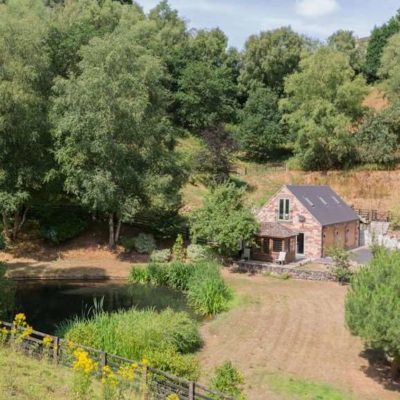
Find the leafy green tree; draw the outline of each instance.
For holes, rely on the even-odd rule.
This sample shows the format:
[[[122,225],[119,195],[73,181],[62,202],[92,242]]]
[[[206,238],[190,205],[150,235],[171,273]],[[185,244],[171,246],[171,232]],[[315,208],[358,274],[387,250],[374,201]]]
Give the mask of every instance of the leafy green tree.
[[[280,106],[284,114],[283,120],[288,126],[295,141],[295,153],[303,168],[310,170],[338,168],[354,161],[354,145],[350,131],[351,125],[363,115],[362,100],[367,93],[367,87],[364,80],[361,76],[355,77],[347,57],[342,53],[323,47],[302,60],[300,64],[300,70],[288,77],[285,83],[286,98],[281,101]]]
[[[275,92],[268,88],[261,87],[251,91],[243,109],[239,114],[239,128],[237,132],[237,138],[241,149],[245,151],[249,158],[259,161],[264,161],[276,158],[283,153],[283,149],[287,142],[288,138],[281,123],[282,114],[279,109],[279,97]]]
[[[378,72],[379,76],[384,82],[384,86],[386,90],[390,97],[394,100],[398,98],[400,91],[400,33],[397,33],[390,38],[388,42],[383,51],[381,62],[381,66]]]
[[[382,64],[381,61],[383,51],[390,37],[399,32],[400,30],[400,11],[386,23],[381,26],[374,28],[369,38],[366,59],[363,69],[366,76],[369,82],[372,82],[378,79],[378,72]]]
[[[366,50],[362,43],[356,39],[353,32],[344,30],[339,30],[332,34],[328,39],[328,46],[337,51],[346,54],[349,58],[349,62],[351,66],[356,73],[360,73],[362,69],[362,65],[364,64],[366,55]]]
[[[380,249],[370,264],[364,267],[352,278],[349,290],[346,297],[345,310],[346,322],[351,332],[355,335],[359,336],[372,348],[382,350],[392,357],[393,374],[397,375],[400,363],[400,343],[398,339],[400,334],[400,298],[399,293],[400,271],[400,254],[396,251],[392,252]]]
[[[49,71],[49,61],[45,42],[48,26],[48,12],[41,1],[11,0],[4,4],[0,4],[0,169],[0,209],[3,219],[4,234],[15,239],[24,221],[24,214],[33,196],[42,186],[45,175],[51,165],[49,125],[47,116],[48,98],[52,77]]]
[[[305,43],[304,39],[296,33],[289,27],[285,27],[274,30],[262,32],[258,35],[253,35],[247,40],[243,54],[242,66],[241,73],[239,78],[242,90],[246,92],[253,90],[261,85],[273,89],[280,95],[283,91],[284,81],[285,77],[296,71],[300,62]]]
[[[242,189],[238,189],[231,183],[227,183],[213,188],[204,200],[204,206],[200,209],[194,212],[191,221],[191,231],[194,242],[198,239],[204,239],[208,241],[212,247],[222,254],[235,254],[238,249],[239,240],[250,240],[258,229],[258,225],[254,217],[249,209],[245,207],[243,198],[245,193]]]
[[[181,200],[178,192],[182,179],[173,150],[174,141],[173,132],[166,114],[167,97],[162,83],[163,71],[160,61],[133,40],[129,31],[119,31],[102,38],[96,38],[81,50],[82,60],[79,64],[80,73],[71,75],[69,79],[58,78],[55,88],[56,96],[53,109],[54,135],[56,146],[55,156],[65,179],[65,190],[78,198],[83,206],[107,215],[109,223],[109,244],[112,248],[119,239],[121,222],[132,221],[137,213],[145,206],[152,205],[167,207]]]
[[[135,5],[128,6],[124,6],[118,2],[110,0],[101,1],[93,0],[78,0],[64,2],[59,6],[54,8],[53,16],[47,38],[52,69],[54,74],[67,77],[70,72],[78,73],[78,65],[81,57],[79,52],[82,46],[88,44],[91,39],[95,37],[102,37],[107,34],[112,32],[118,24],[124,11],[132,13],[135,12],[137,19],[144,18],[143,12]]]
[[[356,136],[359,156],[362,163],[371,163],[385,165],[393,164],[396,159],[396,154],[398,147],[398,137],[392,130],[386,118],[386,112],[379,114],[371,111],[365,118]]]

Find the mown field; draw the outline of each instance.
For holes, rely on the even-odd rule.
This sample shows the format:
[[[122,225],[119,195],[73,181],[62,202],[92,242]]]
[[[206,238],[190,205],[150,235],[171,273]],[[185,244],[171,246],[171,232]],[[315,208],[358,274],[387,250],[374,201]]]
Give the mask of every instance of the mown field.
[[[221,360],[230,359],[245,375],[247,399],[257,400],[394,400],[399,398],[399,387],[390,383],[383,366],[376,367],[373,360],[369,358],[360,339],[351,335],[345,326],[344,317],[344,300],[347,288],[336,283],[284,280],[260,275],[250,276],[243,274],[225,273],[225,280],[234,288],[238,295],[247,299],[247,304],[219,316],[214,320],[202,326],[201,331],[205,344],[200,354],[203,371],[211,371]]]

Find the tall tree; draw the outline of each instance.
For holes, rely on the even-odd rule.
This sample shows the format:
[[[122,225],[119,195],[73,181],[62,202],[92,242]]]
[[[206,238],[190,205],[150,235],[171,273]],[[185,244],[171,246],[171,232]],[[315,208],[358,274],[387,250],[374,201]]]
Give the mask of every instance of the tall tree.
[[[281,108],[285,115],[283,117],[295,139],[295,153],[304,169],[326,169],[342,167],[352,160],[353,149],[353,142],[350,132],[352,124],[363,114],[362,100],[367,93],[367,88],[364,80],[360,75],[354,78],[354,72],[350,66],[348,58],[343,54],[327,48],[320,48],[317,52],[303,59],[300,65],[300,71],[293,74],[286,80],[285,87],[286,98],[281,101]]]
[[[400,92],[400,33],[397,33],[390,38],[388,42],[383,51],[381,63],[381,66],[378,72],[379,76],[383,81],[384,86],[391,99],[394,100],[398,99]]]
[[[363,69],[368,81],[371,82],[378,80],[378,72],[381,66],[381,58],[385,47],[390,37],[399,32],[400,30],[400,9],[397,14],[393,17],[386,23],[381,26],[374,28],[369,39],[368,44],[366,59]]]
[[[274,30],[262,32],[258,35],[253,35],[247,40],[243,54],[243,63],[240,78],[240,83],[243,91],[248,92],[261,85],[275,90],[278,94],[282,94],[284,81],[285,77],[297,70],[305,43],[304,39],[296,33],[289,27],[285,27]]]
[[[52,77],[49,71],[49,60],[45,42],[48,26],[48,12],[40,0],[11,0],[4,4],[0,4],[0,208],[3,218],[4,233],[15,238],[24,220],[22,215],[28,206],[33,194],[41,188],[45,174],[50,165],[51,159],[49,150],[50,140],[47,114],[48,106],[48,98]],[[13,227],[9,226],[13,220]]]
[[[172,202],[179,200],[178,192],[181,174],[177,170],[173,149],[173,131],[166,115],[166,94],[162,82],[164,72],[160,61],[133,40],[130,31],[119,31],[102,38],[96,38],[81,50],[82,60],[79,64],[79,73],[71,75],[69,79],[58,79],[55,89],[57,96],[54,103],[53,118],[55,126],[56,158],[65,177],[65,190],[77,197],[84,206],[107,215],[109,223],[109,244],[112,248],[119,239],[121,222],[133,220],[137,212],[153,201]]]
[[[244,107],[239,114],[239,124],[236,136],[241,149],[245,151],[248,157],[258,161],[267,161],[278,157],[282,155],[282,151],[289,140],[281,123],[282,114],[279,109],[279,97],[275,92],[268,88],[264,88],[260,87],[250,92]]]
[[[95,37],[102,37],[107,34],[112,32],[118,24],[123,13],[135,13],[137,15],[137,19],[144,18],[143,12],[133,2],[132,6],[124,6],[118,2],[110,0],[99,1],[95,0],[67,0],[61,6],[54,8],[54,13],[48,34],[47,41],[50,51],[50,55],[52,67],[54,74],[67,77],[69,73],[78,71],[78,64],[80,60],[80,55],[79,51],[82,46],[88,44],[91,39]]]
[[[345,308],[347,325],[353,334],[361,337],[369,347],[383,351],[392,358],[392,371],[394,375],[398,376],[400,365],[400,343],[398,339],[400,334],[400,298],[399,294],[400,270],[400,254],[396,251],[392,252],[381,250],[370,264],[364,267],[353,277],[346,298]]]
[[[191,220],[191,230],[194,240],[201,239],[207,239],[215,249],[222,254],[229,255],[235,254],[238,250],[240,240],[251,240],[259,227],[252,213],[244,204],[244,190],[236,188],[233,184],[223,184],[213,188],[204,200],[204,206],[193,214]]]
[[[352,31],[340,30],[332,34],[328,39],[328,46],[337,51],[347,55],[349,58],[349,62],[351,66],[356,73],[360,73],[362,69],[362,65],[364,64],[366,55],[366,50],[364,45],[362,41],[357,40]]]

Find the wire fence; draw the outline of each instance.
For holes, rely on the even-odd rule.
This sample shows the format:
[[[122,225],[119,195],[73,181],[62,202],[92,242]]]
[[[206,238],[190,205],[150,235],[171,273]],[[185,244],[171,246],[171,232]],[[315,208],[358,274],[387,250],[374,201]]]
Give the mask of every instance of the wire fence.
[[[78,349],[86,351],[92,360],[96,362],[97,368],[95,375],[100,378],[105,366],[108,366],[114,373],[118,373],[124,367],[136,366],[134,375],[129,381],[129,388],[133,390],[136,394],[140,393],[146,400],[165,400],[169,395],[174,395],[178,396],[179,400],[233,400],[233,398],[222,393],[208,388],[204,385],[175,376],[152,367],[144,363],[139,363],[129,359],[115,355],[86,346],[71,343],[67,340],[58,337],[33,330],[30,335],[23,337],[18,344],[18,348],[26,355],[34,358],[41,359],[45,358],[57,364],[69,367],[72,367],[74,360],[74,350]],[[0,329],[4,329],[8,332],[2,335],[7,338],[3,343],[10,345],[15,343],[15,326],[11,323],[0,321]]]

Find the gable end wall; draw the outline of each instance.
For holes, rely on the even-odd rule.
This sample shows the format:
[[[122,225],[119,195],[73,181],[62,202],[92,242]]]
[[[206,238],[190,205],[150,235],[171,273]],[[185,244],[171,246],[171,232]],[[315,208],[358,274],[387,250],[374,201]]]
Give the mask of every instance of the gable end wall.
[[[285,185],[279,192],[275,195],[258,211],[257,218],[260,223],[271,222],[278,222],[295,231],[304,233],[305,237],[305,257],[314,259],[322,257],[322,227],[319,223]],[[286,222],[277,221],[279,199],[286,198],[290,199],[291,220]],[[306,221],[300,222],[299,216],[304,216]]]

